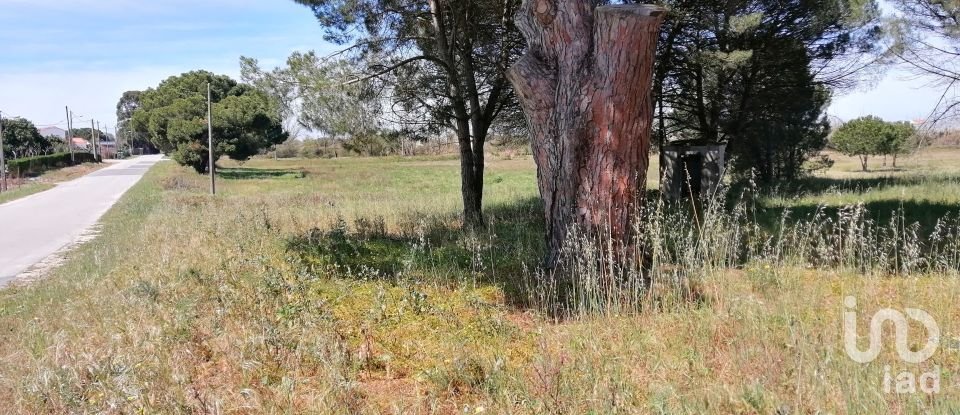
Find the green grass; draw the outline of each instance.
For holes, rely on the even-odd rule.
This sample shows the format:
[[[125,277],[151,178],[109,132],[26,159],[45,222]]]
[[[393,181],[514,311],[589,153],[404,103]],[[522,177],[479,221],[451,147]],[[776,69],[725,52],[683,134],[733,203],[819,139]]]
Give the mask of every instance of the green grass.
[[[64,265],[34,284],[0,290],[0,407],[19,413],[772,413],[949,413],[957,411],[959,354],[945,347],[921,367],[902,364],[889,346],[875,363],[860,365],[845,356],[840,332],[843,296],[858,296],[862,334],[871,309],[919,307],[935,317],[945,337],[960,334],[959,284],[953,248],[884,233],[882,217],[914,221],[927,231],[935,216],[957,211],[957,153],[937,153],[909,162],[895,174],[848,172],[845,159],[826,175],[737,206],[743,210],[709,212],[700,230],[683,213],[661,209],[649,231],[658,245],[654,285],[626,309],[606,307],[621,300],[579,290],[602,311],[556,320],[541,304],[553,288],[537,285],[536,272],[543,250],[542,222],[533,164],[528,158],[489,161],[483,203],[490,228],[472,234],[459,231],[460,187],[456,158],[347,158],[324,160],[252,160],[241,165],[224,162],[216,198],[206,194],[207,178],[167,162],[157,165],[104,217],[101,236],[73,251]],[[887,363],[898,370],[943,369],[943,390],[935,396],[883,394],[879,386]],[[839,216],[843,205],[862,202],[865,216],[881,218],[876,226]],[[817,238],[840,222],[862,245]],[[870,241],[893,246],[859,258]],[[941,268],[904,262],[903,258],[942,261]],[[955,234],[937,243],[960,240]]]

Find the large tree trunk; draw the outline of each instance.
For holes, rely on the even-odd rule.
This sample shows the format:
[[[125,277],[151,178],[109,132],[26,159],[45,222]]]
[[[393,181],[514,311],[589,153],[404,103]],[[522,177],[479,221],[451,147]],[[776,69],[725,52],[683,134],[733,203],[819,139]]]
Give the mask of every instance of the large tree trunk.
[[[538,183],[545,210],[548,243],[547,268],[555,267],[568,232],[575,224],[582,232],[612,238],[611,248],[621,250],[633,246],[634,236],[632,230],[642,201],[648,164],[653,105],[650,97],[655,48],[664,12],[660,7],[645,5],[616,5],[593,7],[594,2],[583,0],[525,0],[516,22],[528,42],[529,49],[508,73],[527,118],[535,160],[538,167]]]

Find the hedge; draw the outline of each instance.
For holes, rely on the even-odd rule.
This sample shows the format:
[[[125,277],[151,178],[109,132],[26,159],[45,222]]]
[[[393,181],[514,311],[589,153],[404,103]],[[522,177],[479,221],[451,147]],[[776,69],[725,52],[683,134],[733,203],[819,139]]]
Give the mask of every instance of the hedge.
[[[7,169],[9,173],[15,177],[20,177],[38,175],[48,170],[69,166],[72,164],[78,164],[90,162],[99,162],[92,153],[78,152],[74,154],[75,163],[71,162],[71,153],[60,153],[9,160],[7,163]]]

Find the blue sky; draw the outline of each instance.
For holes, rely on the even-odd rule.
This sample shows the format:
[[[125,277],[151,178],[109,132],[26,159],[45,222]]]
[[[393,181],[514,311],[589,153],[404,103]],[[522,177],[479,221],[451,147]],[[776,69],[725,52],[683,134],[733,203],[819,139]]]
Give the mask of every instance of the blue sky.
[[[334,47],[323,42],[321,29],[309,9],[287,0],[0,0],[0,108],[4,113],[26,117],[39,125],[57,124],[65,127],[64,105],[69,105],[74,112],[84,116],[74,125],[89,126],[89,119],[94,118],[112,127],[115,122],[115,105],[123,91],[156,86],[163,79],[189,70],[204,69],[239,78],[239,56],[251,56],[270,66],[282,63],[293,50],[333,51]]]
[[[294,50],[316,50],[324,54],[336,48],[322,41],[322,31],[309,9],[287,0],[0,0],[0,111],[33,120],[38,126],[53,125],[65,126],[64,106],[69,104],[74,113],[82,116],[74,125],[87,127],[92,117],[113,128],[116,101],[125,90],[151,88],[169,76],[196,69],[204,69],[239,78],[238,58],[242,55],[258,58],[265,66],[279,65]],[[908,80],[906,73],[891,71],[875,85],[835,97],[829,113],[844,119],[871,114],[894,120],[921,118],[927,115],[942,91],[936,88],[927,88],[923,80]]]

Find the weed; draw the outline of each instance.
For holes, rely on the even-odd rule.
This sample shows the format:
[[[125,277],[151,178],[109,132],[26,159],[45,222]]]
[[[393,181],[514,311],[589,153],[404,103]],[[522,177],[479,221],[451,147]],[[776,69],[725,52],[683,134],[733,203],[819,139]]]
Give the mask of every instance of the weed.
[[[857,165],[839,156],[828,174],[770,194],[754,189],[732,190],[697,208],[663,202],[651,191],[634,257],[650,264],[612,269],[592,236],[574,234],[565,255],[575,272],[563,279],[542,278],[538,271],[543,250],[543,219],[531,160],[518,154],[490,162],[485,207],[489,228],[472,232],[459,231],[459,183],[455,158],[288,160],[251,160],[222,183],[216,198],[205,194],[205,179],[170,163],[160,163],[105,216],[100,237],[80,247],[45,280],[0,292],[0,406],[16,413],[384,413],[776,413],[948,413],[956,410],[957,390],[945,388],[941,395],[919,397],[885,396],[878,387],[884,365],[897,363],[895,353],[884,353],[870,366],[854,363],[843,353],[838,311],[845,295],[856,295],[864,315],[883,307],[922,308],[935,317],[946,335],[960,334],[960,314],[952,304],[960,292],[960,223],[955,160],[937,152],[930,161],[904,161],[905,169],[879,181],[852,171]],[[930,363],[955,368],[960,357],[943,348]],[[284,177],[288,172],[305,172],[300,178]]]

